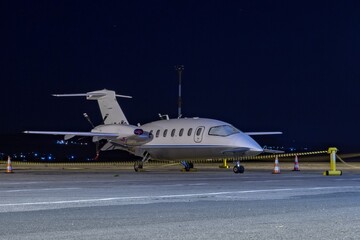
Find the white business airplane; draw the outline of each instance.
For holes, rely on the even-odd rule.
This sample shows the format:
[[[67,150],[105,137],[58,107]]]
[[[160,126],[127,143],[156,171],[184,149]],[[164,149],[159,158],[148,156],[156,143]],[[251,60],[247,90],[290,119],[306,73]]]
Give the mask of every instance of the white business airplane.
[[[99,149],[102,151],[111,150],[124,150],[142,158],[142,160],[135,163],[133,168],[137,171],[142,168],[144,163],[151,159],[156,160],[180,160],[188,172],[193,165],[187,161],[200,159],[233,157],[236,156],[254,156],[265,152],[270,153],[282,153],[280,151],[264,149],[249,135],[264,135],[281,134],[281,132],[242,132],[230,124],[222,121],[204,118],[187,118],[169,119],[167,115],[165,119],[163,119],[142,125],[130,125],[117,101],[116,97],[132,98],[130,96],[118,95],[113,91],[104,89],[81,94],[55,94],[52,96],[62,97],[85,96],[87,100],[97,100],[99,105],[103,120],[103,125],[94,126],[85,112],[84,115],[93,126],[92,132],[70,132],[48,131],[24,131],[24,133],[36,134],[59,135],[64,135],[66,140],[76,136],[92,137],[93,142],[98,142],[105,139],[107,143]],[[244,167],[237,161],[233,169],[234,173],[244,173]]]

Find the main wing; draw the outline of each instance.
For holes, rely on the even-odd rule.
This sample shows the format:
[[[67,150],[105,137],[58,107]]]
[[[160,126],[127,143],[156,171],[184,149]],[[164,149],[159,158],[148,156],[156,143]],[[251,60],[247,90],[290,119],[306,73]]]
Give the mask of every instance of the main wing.
[[[34,134],[53,135],[64,135],[83,136],[89,136],[89,137],[94,136],[98,136],[107,137],[105,136],[112,137],[116,137],[120,135],[116,133],[112,133],[94,132],[76,132],[58,131],[25,131],[23,133],[30,134]]]
[[[99,141],[101,138],[109,140],[115,144],[125,146],[133,146],[142,145],[152,140],[153,135],[140,129],[135,129],[133,134],[125,134],[110,132],[78,132],[56,131],[24,131],[24,133],[29,134],[55,135],[64,135],[64,139],[67,140],[73,137],[78,136],[89,137],[93,137],[93,142]]]
[[[115,138],[119,136],[120,135],[116,133],[112,133],[94,132],[76,132],[58,131],[25,131],[22,133],[31,134],[52,135],[64,135],[65,140],[67,140],[73,137],[77,136],[92,137]]]

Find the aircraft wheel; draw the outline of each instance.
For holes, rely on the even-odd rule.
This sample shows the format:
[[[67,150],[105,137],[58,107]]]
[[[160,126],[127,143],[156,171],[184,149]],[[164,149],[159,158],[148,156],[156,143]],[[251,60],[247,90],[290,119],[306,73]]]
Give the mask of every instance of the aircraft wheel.
[[[189,172],[190,170],[190,166],[186,166],[185,169],[186,172]]]
[[[233,171],[235,173],[244,173],[245,168],[241,165],[239,166],[234,166]]]
[[[139,166],[138,162],[135,162],[134,164],[134,168],[135,172],[138,172],[139,168]]]
[[[141,170],[143,167],[142,163],[137,161],[137,162],[134,163],[134,168],[135,172],[138,172],[140,168]]]
[[[189,168],[194,168],[194,164],[191,162],[189,162]]]

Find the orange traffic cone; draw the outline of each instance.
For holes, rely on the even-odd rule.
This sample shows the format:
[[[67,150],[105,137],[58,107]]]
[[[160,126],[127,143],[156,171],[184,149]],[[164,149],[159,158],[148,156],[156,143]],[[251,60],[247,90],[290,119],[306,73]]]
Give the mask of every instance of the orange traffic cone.
[[[293,171],[300,171],[299,166],[298,157],[299,156],[295,155],[294,167]]]
[[[11,160],[10,156],[8,156],[7,166],[6,169],[6,173],[13,173],[12,167]]]
[[[280,174],[280,170],[278,157],[276,155],[274,169],[272,173],[275,174]]]

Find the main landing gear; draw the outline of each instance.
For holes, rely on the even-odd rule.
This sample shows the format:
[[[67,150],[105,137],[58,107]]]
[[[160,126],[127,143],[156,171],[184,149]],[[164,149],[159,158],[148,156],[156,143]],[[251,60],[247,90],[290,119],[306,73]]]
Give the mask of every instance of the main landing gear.
[[[150,155],[147,151],[144,155],[142,160],[140,161],[136,161],[134,164],[134,171],[137,172],[142,170],[143,168],[144,163],[148,161],[150,159]]]
[[[181,161],[181,164],[184,166],[184,170],[187,172],[194,168],[194,166],[192,162],[185,161]]]
[[[143,162],[141,161],[136,161],[134,164],[134,168],[135,172],[139,172],[138,171],[143,169]]]
[[[244,173],[245,169],[244,166],[240,165],[240,161],[237,161],[234,167],[233,168],[233,172],[237,174],[238,173]]]

